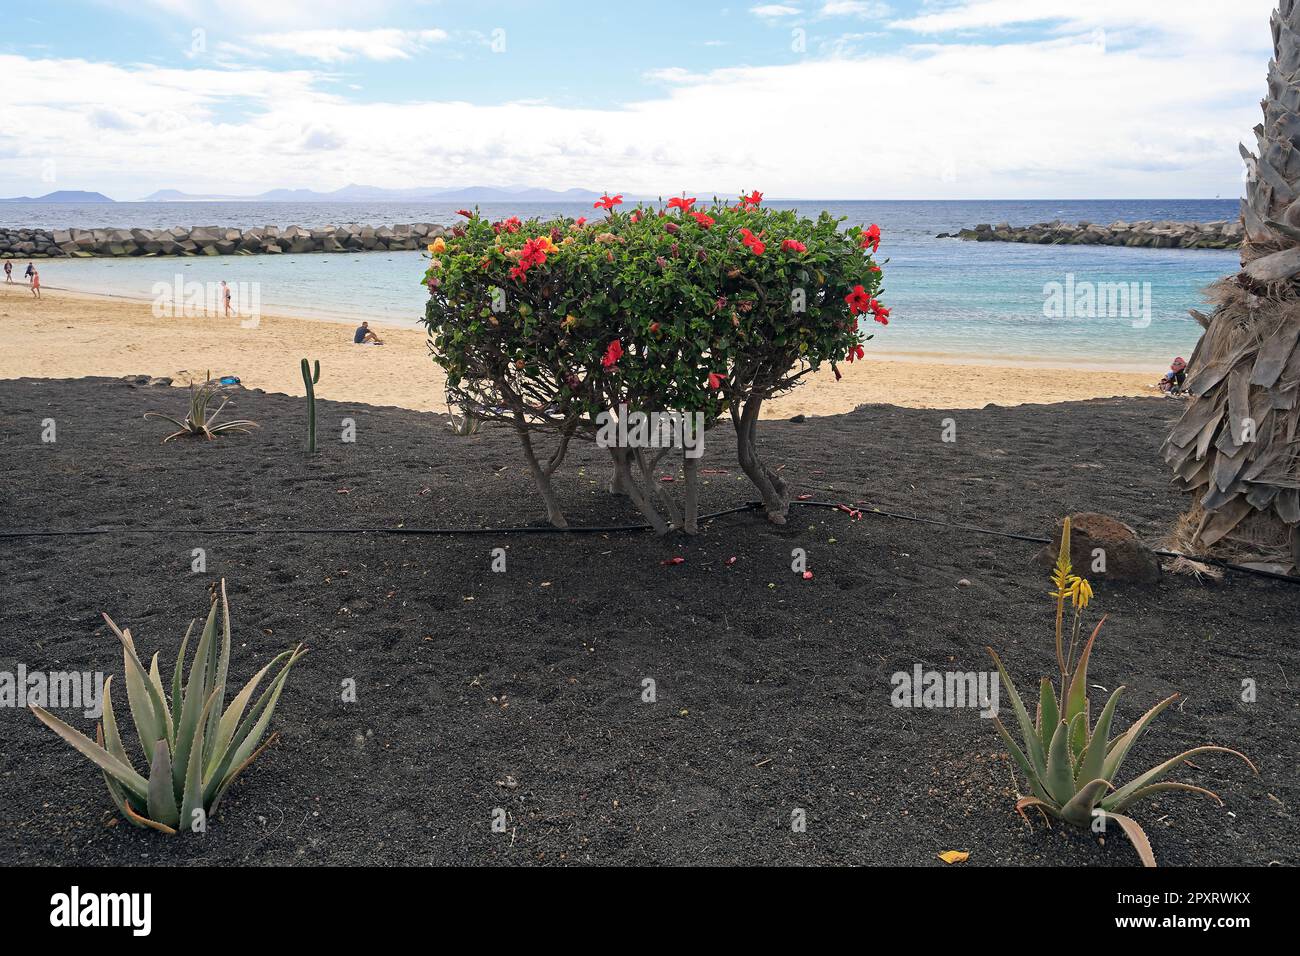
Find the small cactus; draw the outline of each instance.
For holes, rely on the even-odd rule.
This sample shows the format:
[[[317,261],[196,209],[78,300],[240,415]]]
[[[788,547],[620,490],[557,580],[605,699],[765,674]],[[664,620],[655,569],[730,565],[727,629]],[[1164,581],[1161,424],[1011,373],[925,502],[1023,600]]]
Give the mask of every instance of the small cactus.
[[[306,391],[308,410],[307,454],[316,454],[316,414],[314,386],[320,379],[320,365],[319,360],[315,360],[314,367],[309,366],[308,359],[304,358],[301,361],[301,369]]]

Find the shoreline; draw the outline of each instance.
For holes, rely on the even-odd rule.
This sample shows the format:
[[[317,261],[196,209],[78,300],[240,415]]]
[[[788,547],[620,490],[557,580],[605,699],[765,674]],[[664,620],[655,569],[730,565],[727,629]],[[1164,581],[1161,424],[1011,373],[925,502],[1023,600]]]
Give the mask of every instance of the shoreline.
[[[382,347],[353,345],[343,326],[356,319],[262,312],[256,327],[242,327],[238,318],[199,317],[176,319],[154,318],[148,300],[45,287],[38,303],[24,284],[0,285],[0,317],[7,347],[0,351],[0,379],[146,375],[171,378],[177,387],[205,374],[238,376],[245,387],[298,396],[305,394],[298,363],[304,357],[322,362],[318,398],[445,413],[442,374],[428,355],[424,330],[374,320],[370,323],[388,343]],[[1154,384],[1159,375],[1084,366],[1064,362],[1048,365],[1008,362],[995,358],[881,352],[841,369],[844,378],[837,383],[829,368],[807,378],[802,386],[765,404],[764,419],[843,414],[864,403],[919,408],[978,408],[988,405],[1048,404],[1111,397],[1161,397]]]

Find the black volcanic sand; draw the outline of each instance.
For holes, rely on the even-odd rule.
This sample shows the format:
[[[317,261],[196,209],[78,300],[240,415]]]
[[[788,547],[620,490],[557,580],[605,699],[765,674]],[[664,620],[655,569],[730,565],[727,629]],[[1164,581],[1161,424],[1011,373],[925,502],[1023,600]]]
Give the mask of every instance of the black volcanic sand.
[[[827,863],[936,865],[939,851],[969,850],[969,864],[1138,865],[1127,838],[1025,825],[1016,814],[1007,757],[991,723],[970,710],[895,709],[890,702],[894,671],[987,669],[986,643],[998,647],[1026,695],[1054,668],[1051,602],[1035,544],[910,522],[800,507],[784,529],[746,513],[717,520],[695,539],[644,535],[310,536],[293,528],[537,525],[540,507],[509,432],[454,437],[440,415],[320,402],[321,453],[303,455],[304,400],[245,391],[226,410],[262,423],[255,434],[160,446],[166,423],[141,420],[147,410],[183,411],[185,392],[88,379],[0,382],[1,499],[4,528],[185,527],[189,532],[0,539],[0,668],[121,670],[121,653],[99,612],[133,629],[143,657],[161,649],[166,675],[188,619],[205,611],[207,584],[227,577],[236,630],[231,678],[240,684],[275,653],[301,640],[312,649],[293,674],[274,721],[282,736],[235,785],[207,835],[170,838],[118,822],[98,771],[24,711],[0,710],[0,863],[13,864]],[[1190,793],[1164,793],[1135,808],[1162,865],[1299,863],[1297,588],[1237,573],[1219,585],[1172,577],[1147,590],[1097,580],[1096,612],[1109,614],[1090,675],[1104,689],[1127,683],[1121,726],[1171,692],[1187,695],[1160,717],[1126,765],[1124,778],[1200,742],[1236,746],[1258,761],[1259,778],[1228,755],[1203,755],[1173,777],[1219,791],[1226,807]],[[1156,449],[1180,406],[1169,400],[1109,400],[951,412],[873,406],[828,419],[762,424],[766,451],[804,493],[1045,537],[1066,511],[1106,511],[1157,539],[1184,503],[1168,493]],[[559,485],[574,524],[613,525],[636,520],[628,505],[603,493],[607,466],[585,450],[569,463]],[[752,499],[722,428],[709,436],[704,511],[722,510]],[[791,571],[793,548],[807,549],[812,581]],[[233,536],[206,530],[260,526],[287,533]],[[207,549],[207,574],[191,574],[191,550]],[[508,548],[507,573],[490,571],[494,547]],[[338,440],[341,419],[356,420],[356,443]],[[57,421],[57,443],[39,441],[44,418]],[[946,417],[957,421],[957,442],[939,440]],[[1257,703],[1240,701],[1245,678],[1257,682]],[[93,736],[93,721],[67,711],[61,715]],[[358,702],[341,702],[344,680],[356,680]],[[657,702],[642,702],[643,679],[656,681]],[[494,808],[507,812],[506,833],[492,832]],[[806,811],[806,832],[791,831],[794,810]]]

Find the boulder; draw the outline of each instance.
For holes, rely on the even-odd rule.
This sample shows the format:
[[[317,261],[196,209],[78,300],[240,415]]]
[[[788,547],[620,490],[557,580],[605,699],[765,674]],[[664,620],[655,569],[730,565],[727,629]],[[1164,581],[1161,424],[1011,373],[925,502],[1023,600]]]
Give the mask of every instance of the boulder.
[[[1072,515],[1071,558],[1075,573],[1093,582],[1110,581],[1137,584],[1154,584],[1161,578],[1160,558],[1139,539],[1133,528],[1107,515],[1089,512]],[[1035,560],[1046,567],[1054,566],[1060,547],[1062,521],[1054,532],[1053,541],[1039,552]],[[1104,558],[1104,570],[1094,570]]]

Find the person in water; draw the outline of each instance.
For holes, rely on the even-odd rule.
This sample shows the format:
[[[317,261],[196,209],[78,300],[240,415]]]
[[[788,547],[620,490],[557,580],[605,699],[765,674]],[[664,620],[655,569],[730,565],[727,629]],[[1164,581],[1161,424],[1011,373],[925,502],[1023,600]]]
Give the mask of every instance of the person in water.
[[[368,322],[363,321],[361,325],[357,328],[354,334],[354,344],[369,344],[382,345],[384,344],[373,331],[369,329]]]

